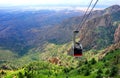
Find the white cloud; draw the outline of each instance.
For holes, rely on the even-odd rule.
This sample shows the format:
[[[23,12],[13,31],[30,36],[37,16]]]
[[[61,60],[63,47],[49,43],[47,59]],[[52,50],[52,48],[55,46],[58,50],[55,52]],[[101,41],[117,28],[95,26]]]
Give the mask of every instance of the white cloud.
[[[101,5],[114,5],[116,4],[120,5],[120,0],[99,0],[98,4]]]
[[[59,5],[57,4],[61,5],[59,4],[70,5],[76,5],[74,4],[79,5],[77,4],[82,5],[88,5],[88,3],[92,0],[0,0],[0,5]],[[120,4],[120,1],[118,0],[99,0],[98,4],[101,5],[107,5]]]
[[[45,5],[50,4],[74,4],[83,3],[85,1],[81,0],[0,0],[0,4],[4,4],[17,5],[32,5],[41,4]]]

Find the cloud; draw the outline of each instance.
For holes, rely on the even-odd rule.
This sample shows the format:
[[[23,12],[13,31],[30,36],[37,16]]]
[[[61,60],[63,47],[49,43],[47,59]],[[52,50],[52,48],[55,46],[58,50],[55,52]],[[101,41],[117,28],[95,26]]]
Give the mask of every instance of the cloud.
[[[117,4],[120,5],[120,0],[99,0],[98,5],[113,5]]]
[[[9,5],[7,6],[12,5],[88,5],[91,0],[0,0],[0,5]],[[98,5],[109,5],[120,4],[120,1],[118,0],[99,0]],[[95,1],[97,0],[92,0]]]

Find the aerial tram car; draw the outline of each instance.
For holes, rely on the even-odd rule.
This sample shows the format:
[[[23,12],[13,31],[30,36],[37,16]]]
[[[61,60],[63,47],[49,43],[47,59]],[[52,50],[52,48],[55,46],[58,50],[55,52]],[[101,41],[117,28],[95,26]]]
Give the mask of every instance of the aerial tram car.
[[[76,41],[76,36],[78,32],[79,34],[79,31],[73,31],[73,53],[74,51],[73,56],[76,57],[81,57],[82,55],[82,50],[83,52],[82,48],[82,44],[81,43]]]
[[[96,0],[91,9],[89,11],[89,9],[92,4],[93,1],[94,3],[94,0],[91,0],[89,5],[81,21],[80,25],[77,26],[79,27],[75,28],[77,29],[73,31],[73,56],[75,57],[79,57],[83,56],[83,50],[82,45],[79,40],[77,43],[76,38],[77,34],[78,34],[81,27],[83,26],[87,19],[89,17],[92,12],[98,1],[99,0]],[[88,12],[88,13],[87,14],[87,12]]]

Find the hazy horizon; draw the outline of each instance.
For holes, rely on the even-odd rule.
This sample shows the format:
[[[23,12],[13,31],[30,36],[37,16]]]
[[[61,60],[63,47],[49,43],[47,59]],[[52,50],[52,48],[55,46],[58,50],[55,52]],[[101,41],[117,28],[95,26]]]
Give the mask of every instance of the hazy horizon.
[[[88,5],[91,0],[86,0],[88,1],[84,0],[68,0],[70,1],[66,0],[43,0],[45,1],[41,0],[0,0],[0,9],[77,9],[84,10]],[[120,5],[120,1],[118,0],[106,0],[108,1],[103,0],[99,0],[95,8],[96,9],[103,9],[113,5]],[[94,4],[96,0],[93,0],[93,4]]]

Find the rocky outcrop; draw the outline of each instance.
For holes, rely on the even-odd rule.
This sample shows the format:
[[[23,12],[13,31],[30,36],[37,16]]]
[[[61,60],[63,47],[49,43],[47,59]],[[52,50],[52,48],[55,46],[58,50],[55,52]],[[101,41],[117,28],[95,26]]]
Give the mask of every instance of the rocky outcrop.
[[[52,57],[54,58],[49,58],[48,61],[53,64],[60,65],[61,65],[61,60],[57,57]]]
[[[120,42],[120,23],[119,25],[115,32],[114,37],[115,43],[116,43]]]
[[[110,42],[111,44],[112,42],[112,40],[108,40],[114,37],[114,31],[113,33],[114,29],[114,26],[112,26],[112,20],[111,15],[107,14],[101,17],[97,17],[87,21],[83,27],[81,28],[80,33],[80,40],[83,45],[83,47],[87,48],[88,49],[92,48],[96,48],[96,49],[101,47],[108,46]]]
[[[120,20],[120,13],[119,15],[120,10],[120,6],[119,5],[115,5],[113,6],[112,6],[100,11],[96,11],[92,12],[92,15],[91,16],[85,23],[81,28],[80,31],[80,41],[83,45],[84,48],[89,50],[90,49],[99,49],[104,48],[108,46],[109,46],[114,43],[114,38],[116,43],[117,42],[120,40],[120,27],[117,28],[117,30],[116,30],[116,26],[112,25],[114,24],[112,23]]]
[[[120,11],[120,6],[118,5],[114,5],[112,6],[111,6],[103,10],[96,10],[91,13],[90,18],[93,18],[102,16],[108,14],[110,14]]]
[[[120,10],[120,6],[118,5],[114,5],[112,6],[111,6],[105,9],[105,13],[110,13],[108,14],[116,12]]]
[[[103,51],[100,53],[98,59],[100,60],[110,52],[111,52],[117,49],[120,49],[120,42],[117,43],[112,45],[108,47]]]

